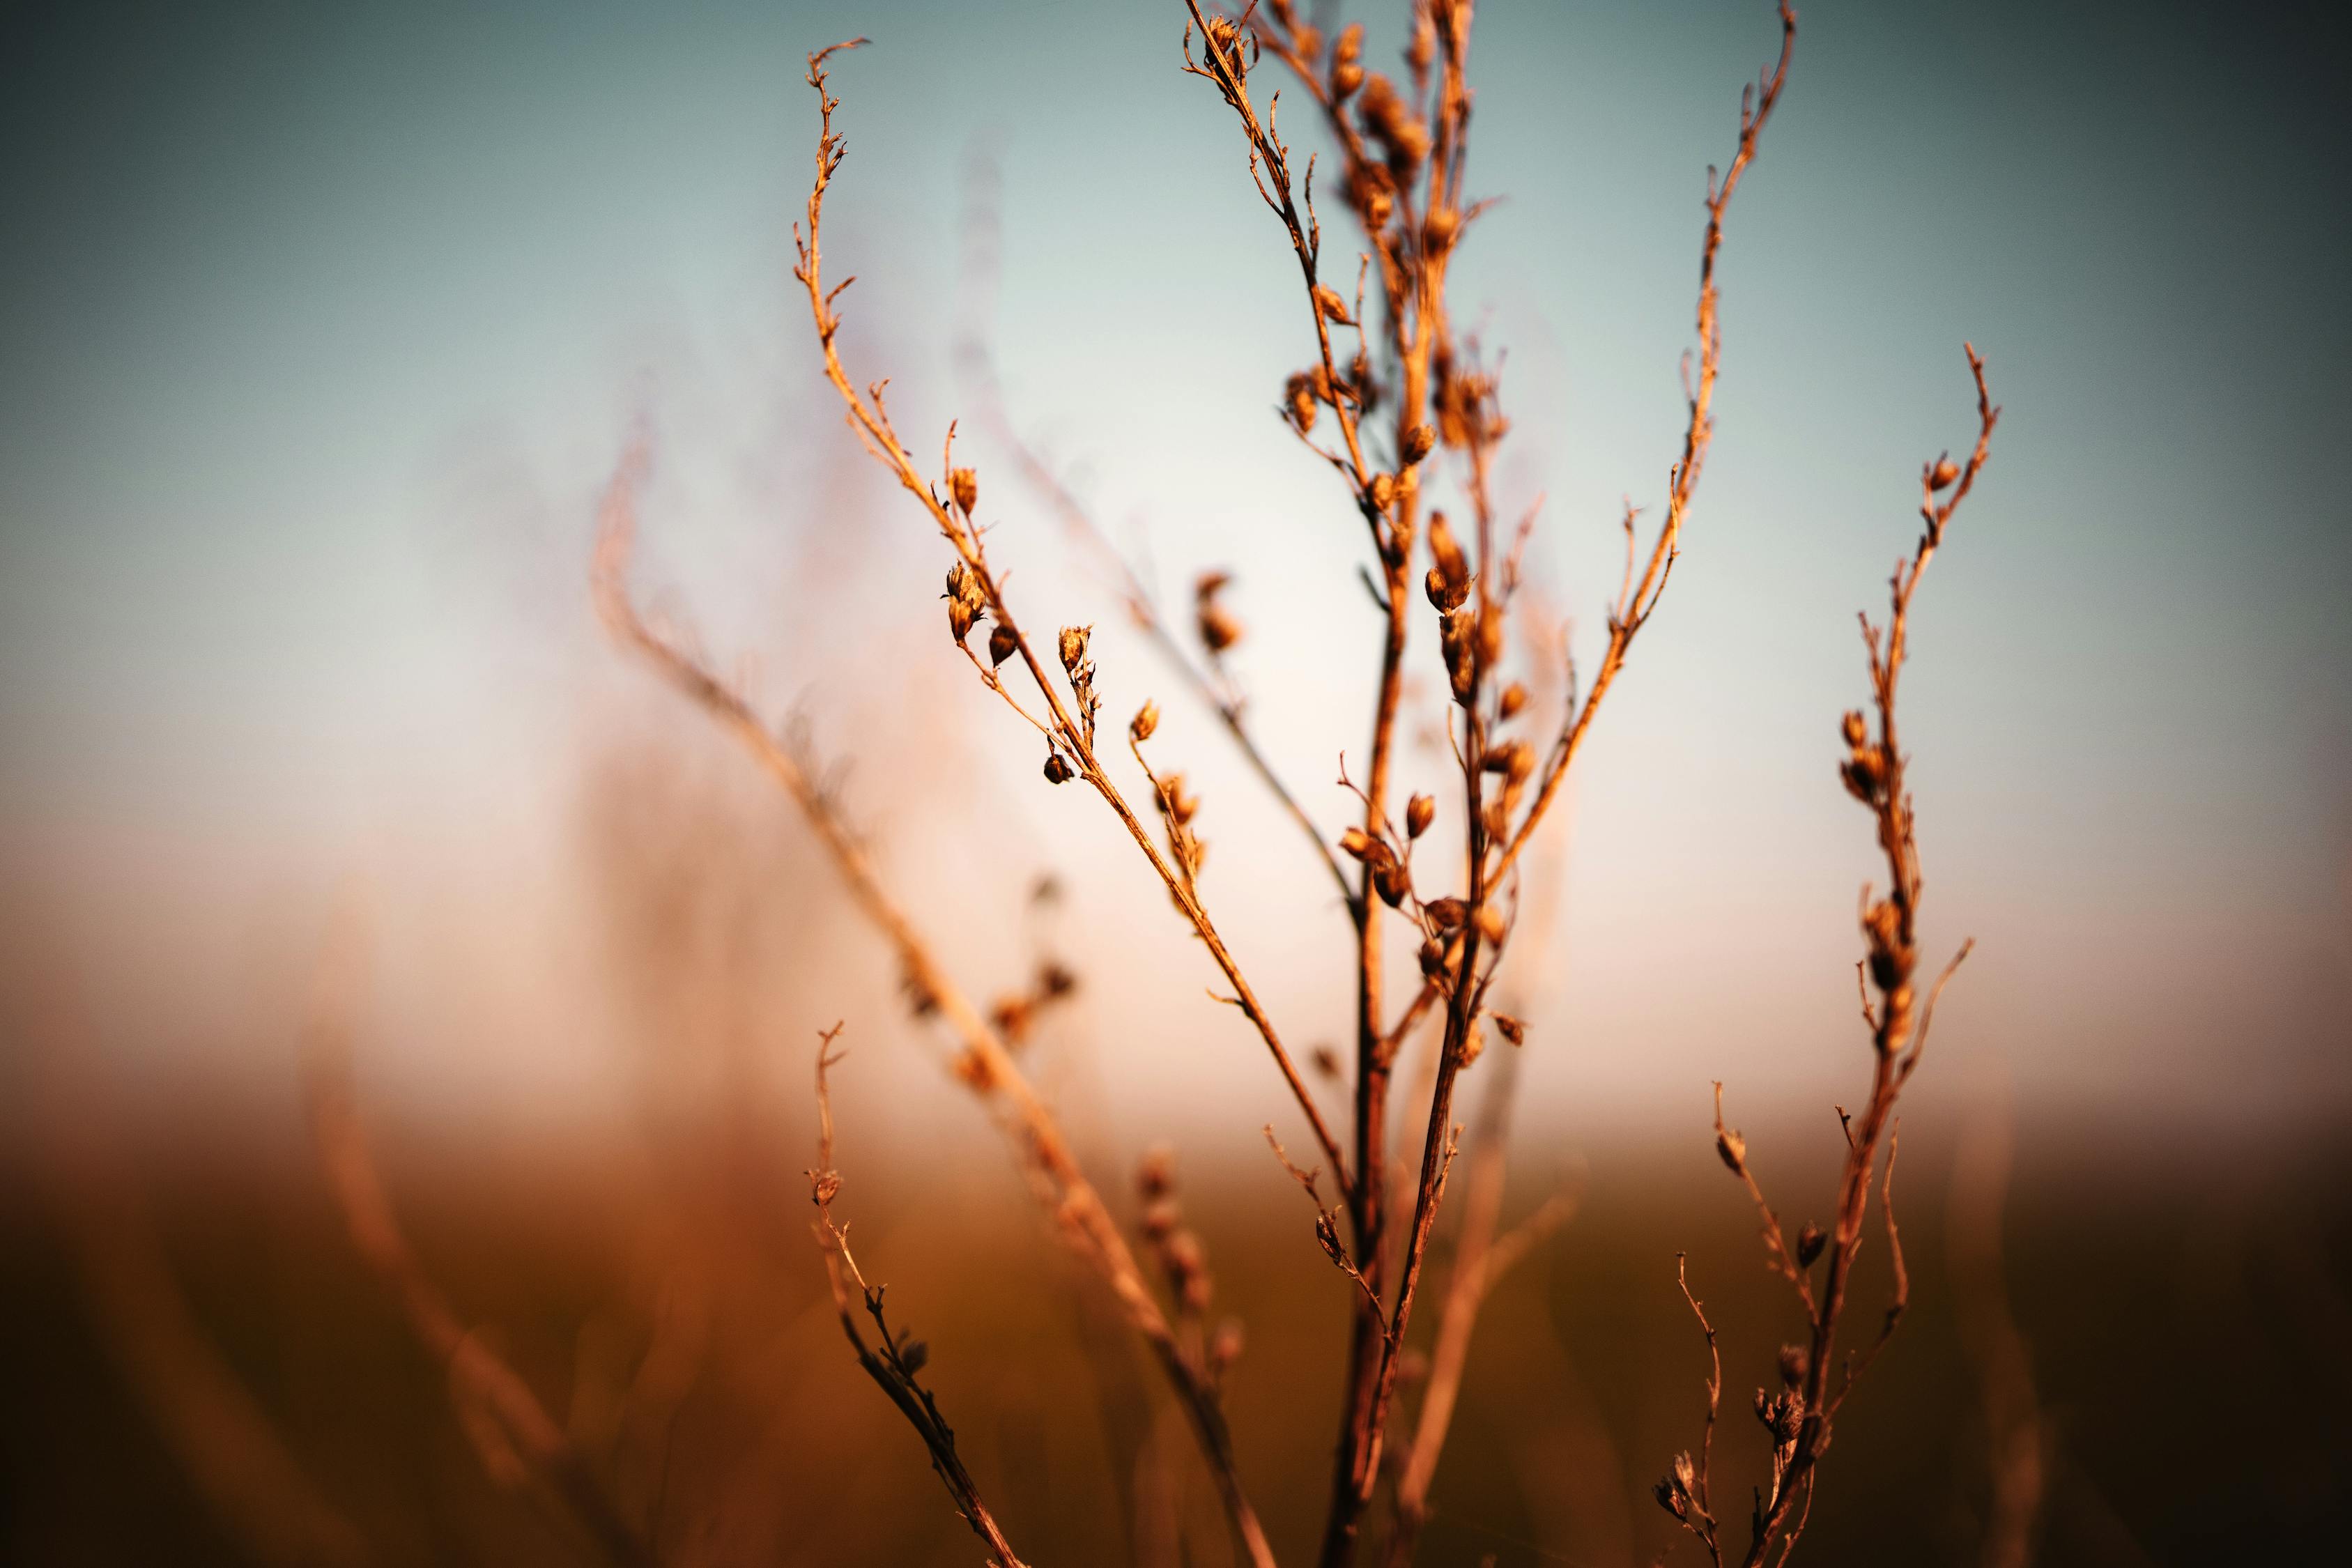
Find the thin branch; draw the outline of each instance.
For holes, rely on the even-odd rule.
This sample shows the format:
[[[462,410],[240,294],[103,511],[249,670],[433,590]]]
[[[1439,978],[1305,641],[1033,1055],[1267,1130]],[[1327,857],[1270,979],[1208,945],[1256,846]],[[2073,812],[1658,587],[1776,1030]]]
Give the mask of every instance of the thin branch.
[[[927,1346],[890,1329],[884,1310],[885,1287],[868,1284],[850,1250],[845,1226],[834,1220],[831,1205],[844,1184],[833,1163],[835,1131],[826,1071],[843,1058],[832,1050],[843,1028],[838,1023],[821,1033],[815,1068],[815,1094],[819,1122],[817,1166],[807,1173],[817,1216],[813,1225],[843,1331],[862,1367],[913,1426],[959,1513],[988,1549],[993,1568],[1025,1568],[1005,1538],[957,1452],[953,1433],[918,1375],[928,1359]],[[878,1350],[868,1342],[857,1321],[861,1306],[878,1335]]]

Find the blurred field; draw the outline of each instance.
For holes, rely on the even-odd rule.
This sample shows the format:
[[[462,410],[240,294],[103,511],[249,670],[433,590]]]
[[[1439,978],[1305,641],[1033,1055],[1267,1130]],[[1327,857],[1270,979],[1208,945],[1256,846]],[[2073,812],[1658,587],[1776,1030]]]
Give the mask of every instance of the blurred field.
[[[592,1151],[451,1146],[384,1133],[384,1166],[426,1266],[580,1436],[624,1507],[652,1521],[672,1563],[952,1563],[974,1559],[910,1435],[856,1370],[837,1331],[805,1224],[805,1108],[749,1104],[677,1139]],[[115,1319],[91,1310],[90,1286],[152,1240],[188,1310],[376,1562],[573,1562],[572,1544],[525,1500],[486,1480],[432,1366],[351,1249],[299,1152],[182,1145],[14,1196],[5,1217],[6,1559],[33,1564],[247,1562],[159,1433]],[[2039,1560],[2047,1563],[2314,1560],[2352,1515],[2352,1214],[2341,1147],[2248,1150],[2227,1161],[2115,1148],[2055,1156],[2028,1119],[2006,1237],[2012,1298],[2058,1447]],[[1598,1563],[1648,1562],[1670,1539],[1646,1487],[1697,1431],[1705,1355],[1672,1284],[1677,1246],[1725,1340],[1727,1399],[1717,1497],[1737,1497],[1756,1450],[1745,1404],[1790,1315],[1761,1269],[1749,1216],[1697,1131],[1680,1147],[1586,1150],[1579,1215],[1500,1288],[1481,1324],[1423,1561]],[[1148,1372],[1024,1205],[1016,1174],[982,1132],[899,1150],[862,1103],[844,1123],[845,1215],[896,1312],[932,1346],[931,1375],[965,1453],[1024,1553],[1040,1563],[1129,1561],[1130,1476],[1175,1478],[1185,1562],[1228,1560],[1213,1497]],[[1916,1309],[1842,1425],[1805,1550],[1822,1563],[1973,1562],[1989,1475],[1977,1388],[1956,1331],[1942,1230],[1953,1139],[1925,1126],[1906,1143],[1898,1185]],[[1248,1327],[1231,1400],[1244,1465],[1279,1551],[1305,1554],[1320,1515],[1346,1287],[1312,1247],[1309,1215],[1278,1171],[1242,1157],[1188,1175],[1188,1206],[1208,1244],[1221,1305]],[[1758,1158],[1793,1184],[1820,1137],[1751,1126]],[[1515,1173],[1514,1215],[1575,1152],[1545,1150]],[[1883,1284],[1884,1249],[1864,1267],[1864,1318]]]

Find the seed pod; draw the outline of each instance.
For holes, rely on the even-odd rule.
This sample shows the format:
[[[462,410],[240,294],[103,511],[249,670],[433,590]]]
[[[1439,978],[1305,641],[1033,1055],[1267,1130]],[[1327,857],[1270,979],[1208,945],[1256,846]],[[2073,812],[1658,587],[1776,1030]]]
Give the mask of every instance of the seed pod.
[[[1139,744],[1150,739],[1156,731],[1159,719],[1159,711],[1155,701],[1148,700],[1130,721],[1129,732],[1131,742]]]
[[[1934,491],[1940,491],[1949,487],[1958,479],[1958,469],[1947,456],[1939,458],[1931,468],[1928,474],[1929,489]]]
[[[1504,613],[1500,604],[1489,602],[1482,605],[1478,614],[1476,647],[1479,671],[1483,674],[1501,661],[1504,641]]]
[[[1354,325],[1346,302],[1337,290],[1327,285],[1318,284],[1314,290],[1314,299],[1322,314],[1330,321],[1344,326]]]
[[[1304,372],[1291,374],[1286,383],[1285,405],[1286,416],[1296,429],[1303,436],[1312,431],[1318,416],[1314,380]]]
[[[1442,256],[1451,248],[1460,232],[1461,221],[1459,214],[1450,208],[1439,208],[1428,214],[1423,223],[1423,244],[1425,255],[1433,258]]]
[[[1373,879],[1376,891],[1391,908],[1400,907],[1404,897],[1412,890],[1410,877],[1402,863],[1383,854],[1374,870]]]
[[[1801,1268],[1810,1268],[1821,1256],[1826,1242],[1825,1233],[1815,1224],[1808,1222],[1801,1227],[1797,1243],[1797,1257]]]
[[[1221,605],[1212,600],[1203,600],[1197,608],[1197,631],[1203,645],[1212,655],[1221,655],[1234,646],[1243,637],[1243,627],[1236,618]]]
[[[1779,1354],[1779,1368],[1784,1385],[1794,1390],[1803,1382],[1809,1366],[1809,1354],[1805,1347],[1794,1344],[1783,1344]]]
[[[1315,1046],[1310,1056],[1311,1064],[1318,1074],[1329,1081],[1338,1082],[1341,1075],[1341,1062],[1337,1051],[1328,1044]]]
[[[1065,668],[1074,679],[1086,660],[1090,627],[1079,626],[1064,626],[1059,632],[1058,649],[1061,661]]]
[[[1400,454],[1402,463],[1409,467],[1421,463],[1434,447],[1436,439],[1434,431],[1427,424],[1416,424],[1407,430],[1402,441]]]
[[[961,512],[969,517],[976,506],[977,495],[976,471],[970,468],[957,468],[950,472],[950,488],[952,500]]]
[[[1736,1130],[1726,1128],[1718,1132],[1716,1148],[1726,1167],[1737,1174],[1744,1173],[1745,1142]]]
[[[1476,923],[1482,939],[1490,946],[1501,942],[1508,928],[1503,910],[1492,904],[1482,904],[1477,911]]]
[[[1431,589],[1433,600],[1442,611],[1457,608],[1467,595],[1470,580],[1470,569],[1465,551],[1452,531],[1443,511],[1433,510],[1430,516],[1428,542],[1435,579],[1442,579],[1444,595],[1440,603],[1434,579]]]
[[[1460,899],[1446,897],[1425,902],[1423,907],[1433,926],[1442,931],[1451,931],[1460,927],[1466,917],[1466,905]]]
[[[1864,744],[1867,738],[1867,731],[1864,714],[1858,710],[1850,710],[1842,717],[1842,733],[1849,747],[1859,751]]]
[[[1662,1478],[1653,1486],[1653,1496],[1663,1509],[1678,1521],[1687,1520],[1688,1504],[1675,1488],[1671,1478]]]
[[[1076,776],[1074,766],[1058,752],[1052,752],[1044,765],[1044,775],[1050,784],[1060,784]]]
[[[978,613],[970,600],[958,598],[950,600],[949,622],[952,638],[958,646],[962,646],[974,626]]]
[[[1513,681],[1503,689],[1498,703],[1498,718],[1507,721],[1516,717],[1525,707],[1528,698],[1527,689],[1522,682]]]
[[[1017,650],[1017,638],[1011,627],[1000,621],[993,626],[989,636],[988,649],[992,667],[1001,667]]]
[[[1406,823],[1409,837],[1417,839],[1433,825],[1435,810],[1435,804],[1433,797],[1426,794],[1417,793],[1410,797],[1406,810]]]
[[[1395,495],[1395,482],[1392,477],[1386,473],[1379,473],[1372,476],[1369,487],[1371,500],[1376,507],[1384,511],[1392,504]]]
[[[1513,1047],[1523,1046],[1525,1035],[1525,1025],[1523,1021],[1510,1016],[1496,1013],[1491,1015],[1498,1030]]]
[[[1339,841],[1340,849],[1351,858],[1361,862],[1373,848],[1373,842],[1360,827],[1351,826],[1343,830]]]
[[[1460,1068],[1466,1068],[1474,1064],[1483,1053],[1485,1041],[1483,1029],[1477,1020],[1473,1019],[1466,1029],[1463,1043],[1458,1064]]]
[[[1360,58],[1362,49],[1363,29],[1361,23],[1351,23],[1344,26],[1334,42],[1333,58],[1336,62],[1351,62]]]

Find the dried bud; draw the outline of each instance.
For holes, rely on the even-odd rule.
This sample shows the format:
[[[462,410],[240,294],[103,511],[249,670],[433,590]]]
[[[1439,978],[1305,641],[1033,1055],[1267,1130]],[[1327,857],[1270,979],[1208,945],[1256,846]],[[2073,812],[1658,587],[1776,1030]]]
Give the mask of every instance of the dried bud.
[[[1795,1389],[1804,1381],[1809,1364],[1809,1353],[1805,1347],[1795,1344],[1783,1344],[1779,1354],[1779,1369],[1783,1384],[1787,1388]]]
[[[1460,232],[1461,217],[1454,209],[1442,207],[1428,213],[1423,225],[1423,244],[1425,255],[1433,258],[1444,255],[1451,247]]]
[[[1044,775],[1049,783],[1058,784],[1068,781],[1076,775],[1076,768],[1057,751],[1050,752],[1044,765]]]
[[[1242,624],[1220,604],[1205,599],[1199,605],[1197,611],[1197,631],[1203,645],[1212,655],[1222,655],[1243,638]]]
[[[992,629],[988,643],[989,655],[992,666],[1001,667],[1017,650],[1017,638],[1012,628],[999,621]]]
[[[1476,623],[1476,651],[1480,673],[1491,668],[1500,662],[1504,649],[1505,615],[1499,603],[1487,602],[1481,605]]]
[[[1453,952],[1459,942],[1457,939],[1443,950],[1433,942],[1423,942],[1417,954],[1420,968],[1425,979],[1443,984],[1451,973]]]
[[[1291,374],[1286,383],[1284,406],[1286,417],[1302,436],[1312,431],[1318,416],[1315,380],[1305,372]]]
[[[1361,23],[1350,23],[1342,29],[1334,42],[1333,58],[1336,62],[1351,62],[1360,58],[1363,40],[1363,28]]]
[[[1385,512],[1393,503],[1395,497],[1395,482],[1392,477],[1385,472],[1373,475],[1370,482],[1370,495],[1374,505]]]
[[[1868,943],[1871,978],[1882,992],[1892,993],[1906,984],[1916,961],[1914,950],[1903,941],[1901,914],[1891,900],[1879,900],[1872,905],[1864,917],[1863,926]]]
[[[1954,483],[1958,475],[1958,468],[1947,457],[1940,458],[1930,468],[1927,478],[1930,489],[1934,491],[1941,491]]]
[[[1491,1015],[1497,1029],[1510,1044],[1516,1047],[1523,1045],[1526,1026],[1523,1021],[1511,1016],[1496,1013]]]
[[[841,1192],[842,1181],[837,1172],[831,1170],[811,1173],[813,1204],[821,1208],[825,1207]]]
[[[1087,660],[1090,626],[1065,626],[1059,631],[1058,645],[1059,657],[1066,670],[1075,680]]]
[[[1435,810],[1435,804],[1433,797],[1427,794],[1416,793],[1409,800],[1406,810],[1406,823],[1409,837],[1417,839],[1433,825]]]
[[[1867,739],[1867,729],[1864,714],[1858,710],[1850,710],[1842,717],[1842,733],[1849,747],[1858,750],[1864,746]]]
[[[1446,678],[1454,688],[1454,700],[1466,708],[1477,694],[1477,616],[1454,610],[1437,624],[1437,650],[1446,658]]]
[[[1336,289],[1327,285],[1318,284],[1314,291],[1315,303],[1328,321],[1343,326],[1355,324],[1345,301]]]
[[[1885,772],[1882,754],[1875,747],[1857,751],[1840,765],[1840,776],[1850,795],[1864,805],[1874,806],[1885,784]]]
[[[1234,20],[1221,16],[1208,17],[1205,25],[1207,40],[1211,51],[1224,61],[1237,81],[1245,75],[1242,29]]]
[[[1483,765],[1486,771],[1502,774],[1513,784],[1523,784],[1531,774],[1534,764],[1533,750],[1525,741],[1515,739],[1487,749],[1483,759]]]
[[[1685,1451],[1676,1455],[1673,1468],[1673,1480],[1677,1489],[1687,1495],[1696,1491],[1696,1467],[1688,1452]]]
[[[1416,73],[1425,72],[1433,61],[1437,48],[1434,22],[1427,8],[1415,7],[1414,24],[1406,56],[1409,64]]]
[[[1199,797],[1186,794],[1183,774],[1179,773],[1166,775],[1160,780],[1159,803],[1161,813],[1180,826],[1189,823],[1198,811]]]
[[[1129,734],[1131,742],[1138,744],[1149,740],[1156,731],[1159,716],[1156,701],[1147,700],[1130,721]]]
[[[1675,1487],[1671,1478],[1662,1478],[1654,1485],[1653,1495],[1661,1507],[1678,1521],[1686,1520],[1688,1513],[1688,1504]]]
[[[1401,461],[1408,467],[1419,464],[1433,450],[1436,441],[1435,431],[1427,424],[1416,424],[1409,428],[1402,438],[1400,452]]]
[[[1513,681],[1507,686],[1500,694],[1497,715],[1504,721],[1509,721],[1524,710],[1528,698],[1527,689],[1522,682]]]
[[[1801,1268],[1810,1268],[1820,1257],[1826,1244],[1826,1234],[1815,1224],[1808,1222],[1801,1227],[1797,1243],[1797,1258]]]
[[[1374,870],[1374,889],[1391,908],[1400,907],[1404,898],[1412,889],[1410,876],[1402,863],[1385,853],[1385,847],[1381,847]]]
[[[1727,1127],[1719,1131],[1716,1145],[1718,1154],[1727,1168],[1736,1174],[1744,1173],[1745,1141],[1737,1131]]]
[[[1352,858],[1361,861],[1371,852],[1374,841],[1360,827],[1351,826],[1343,830],[1339,841],[1340,848]]]
[[[1355,93],[1361,86],[1365,78],[1364,68],[1351,60],[1336,63],[1330,73],[1330,91],[1335,102],[1344,100]]]
[[[950,476],[950,488],[952,500],[958,510],[968,517],[976,507],[977,494],[976,471],[970,468],[958,468],[951,470]]]
[[[943,596],[951,600],[964,599],[972,596],[972,581],[968,567],[960,560],[950,566],[945,578],[946,591]]]
[[[1451,931],[1460,928],[1466,917],[1466,905],[1460,899],[1446,897],[1425,902],[1423,907],[1433,925],[1441,931]]]
[[[978,612],[973,605],[967,599],[951,599],[950,603],[949,620],[951,637],[957,645],[961,646],[969,636],[977,619]]]

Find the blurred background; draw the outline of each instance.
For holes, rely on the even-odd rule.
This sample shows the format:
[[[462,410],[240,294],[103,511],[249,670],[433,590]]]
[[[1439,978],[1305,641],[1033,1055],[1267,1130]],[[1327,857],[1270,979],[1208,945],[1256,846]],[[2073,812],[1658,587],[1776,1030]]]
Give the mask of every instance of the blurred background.
[[[961,1563],[974,1558],[917,1444],[847,1356],[804,1224],[815,1031],[839,1019],[842,1215],[933,1353],[933,1379],[982,1484],[1031,1561],[1224,1561],[1215,1505],[1159,1388],[1036,1216],[995,1131],[908,1012],[891,961],[792,805],[703,715],[599,633],[586,593],[597,499],[635,435],[652,454],[635,581],[641,596],[827,763],[832,787],[950,968],[983,998],[1015,993],[1044,962],[1076,994],[1040,1019],[1028,1062],[1113,1194],[1147,1146],[1178,1149],[1220,1303],[1247,1324],[1231,1398],[1244,1470],[1285,1560],[1308,1554],[1328,1466],[1348,1287],[1258,1133],[1297,1110],[1114,819],[1039,779],[1035,737],[975,689],[939,629],[943,549],[871,465],[818,373],[790,226],[803,212],[816,116],[800,78],[812,47],[874,39],[836,65],[849,156],[826,209],[854,374],[892,377],[892,410],[917,448],[963,418],[992,549],[1032,622],[1092,621],[1108,711],[1165,714],[1157,751],[1203,798],[1204,892],[1233,948],[1294,1040],[1343,1038],[1353,994],[1346,914],[1278,810],[1010,459],[1009,427],[1091,511],[1178,620],[1195,574],[1230,570],[1251,726],[1307,811],[1336,835],[1365,741],[1378,622],[1362,599],[1360,525],[1273,405],[1308,354],[1287,245],[1251,187],[1230,111],[1178,68],[1181,5],[865,3],[99,5],[13,9],[0,21],[0,1556],[28,1563],[568,1561],[579,1541],[486,1472],[443,1370],[343,1232],[303,1116],[299,1041],[321,955],[341,931],[363,974],[342,1004],[360,1117],[419,1260],[591,1456],[607,1490],[675,1562]],[[1864,695],[1855,614],[1916,534],[1916,465],[1972,436],[1964,338],[2006,407],[1992,465],[1939,557],[1914,621],[1906,729],[1936,954],[1977,940],[1906,1101],[1900,1184],[1914,1308],[1843,1420],[1806,1542],[1822,1561],[1979,1562],[2023,1432],[2041,1481],[2032,1538],[2040,1562],[2179,1563],[2314,1546],[2352,1522],[2352,540],[2341,472],[2346,30],[2328,7],[1872,5],[1811,0],[1786,98],[1727,221],[1717,437],[1665,605],[1599,721],[1535,879],[1553,911],[1514,947],[1502,1000],[1531,1022],[1517,1061],[1507,1220],[1575,1193],[1574,1217],[1498,1287],[1480,1328],[1423,1560],[1647,1563],[1672,1521],[1646,1496],[1675,1451],[1697,1440],[1705,1352],[1673,1282],[1676,1251],[1724,1333],[1727,1497],[1757,1469],[1745,1395],[1795,1330],[1759,1268],[1752,1214],[1710,1150],[1713,1082],[1790,1220],[1827,1215],[1833,1105],[1866,1090],[1867,1038],[1853,1016],[1869,821],[1837,787],[1836,716]],[[1502,200],[1454,268],[1456,317],[1507,353],[1499,488],[1510,512],[1543,500],[1530,576],[1590,668],[1622,561],[1622,501],[1655,507],[1679,428],[1706,167],[1729,156],[1742,83],[1777,42],[1765,0],[1489,5],[1480,11],[1470,185]],[[1450,768],[1423,668],[1405,782],[1436,788]],[[1347,7],[1394,70],[1402,7]]]

